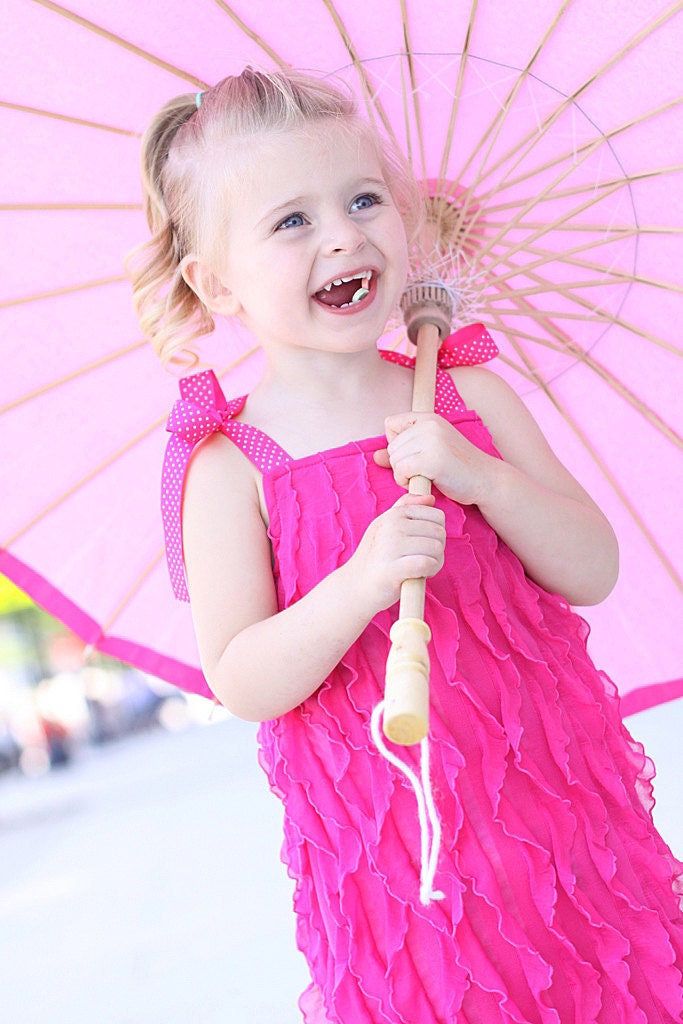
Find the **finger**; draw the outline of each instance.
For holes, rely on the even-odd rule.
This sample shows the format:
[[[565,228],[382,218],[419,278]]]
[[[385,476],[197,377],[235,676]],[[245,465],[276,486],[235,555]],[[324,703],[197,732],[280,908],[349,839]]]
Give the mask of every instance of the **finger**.
[[[445,535],[445,515],[443,510],[427,505],[405,505],[395,510],[404,532],[416,535]]]
[[[417,421],[417,414],[411,411],[403,413],[393,414],[385,419],[385,430],[387,438],[389,442],[399,434],[410,427],[415,425]]]
[[[388,450],[385,448],[374,452],[374,460],[376,464],[384,468],[391,468]]]
[[[423,549],[418,552],[405,554],[400,561],[401,577],[405,578],[431,578],[442,568],[444,559],[442,546],[437,545],[430,551]]]
[[[423,495],[407,493],[403,495],[395,502],[394,507],[398,507],[408,505],[429,507],[433,507],[435,504],[435,497],[432,493]]]

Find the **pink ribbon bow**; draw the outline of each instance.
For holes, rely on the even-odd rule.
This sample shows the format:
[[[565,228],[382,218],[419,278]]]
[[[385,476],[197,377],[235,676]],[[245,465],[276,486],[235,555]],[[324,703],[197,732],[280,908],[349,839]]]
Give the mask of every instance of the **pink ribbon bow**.
[[[171,434],[166,449],[162,474],[161,508],[169,573],[175,596],[180,600],[189,601],[184,566],[182,539],[181,513],[184,479],[190,456],[196,444],[209,435],[223,430],[224,426],[237,413],[244,403],[243,397],[227,402],[213,370],[208,370],[180,380],[181,399],[175,402],[167,422],[167,429]]]
[[[479,322],[461,328],[444,339],[438,353],[438,364],[440,368],[445,369],[457,366],[476,365],[489,361],[499,354],[499,350],[485,326]]]

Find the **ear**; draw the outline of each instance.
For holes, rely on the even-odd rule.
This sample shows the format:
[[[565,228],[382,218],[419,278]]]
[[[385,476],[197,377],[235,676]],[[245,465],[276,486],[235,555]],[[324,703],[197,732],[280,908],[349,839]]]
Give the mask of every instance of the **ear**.
[[[233,293],[208,266],[204,260],[195,254],[189,254],[183,258],[180,265],[182,276],[190,288],[194,291],[210,312],[226,316],[237,316],[242,308],[239,301]]]

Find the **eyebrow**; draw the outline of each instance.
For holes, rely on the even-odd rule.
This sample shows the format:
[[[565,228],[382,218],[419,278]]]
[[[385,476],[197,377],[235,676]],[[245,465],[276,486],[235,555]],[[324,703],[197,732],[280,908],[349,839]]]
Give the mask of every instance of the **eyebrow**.
[[[307,204],[310,200],[310,196],[296,196],[268,210],[263,217],[259,219],[257,226],[261,226],[265,222],[271,221],[279,216],[289,212],[296,211]],[[389,192],[389,187],[386,181],[381,178],[370,177],[358,179],[354,187],[361,192],[364,188],[369,187],[381,188]]]
[[[269,209],[263,217],[258,220],[258,225],[276,218],[280,215],[299,207],[303,206],[306,202],[306,196],[298,196],[279,204],[275,207]]]

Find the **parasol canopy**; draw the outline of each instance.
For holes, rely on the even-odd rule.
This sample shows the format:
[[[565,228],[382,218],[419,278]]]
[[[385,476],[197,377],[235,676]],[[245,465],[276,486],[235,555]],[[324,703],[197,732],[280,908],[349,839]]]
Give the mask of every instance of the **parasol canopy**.
[[[582,612],[592,626],[591,654],[620,687],[626,713],[683,694],[681,487],[681,349],[683,237],[683,4],[650,0],[632,5],[614,0],[521,1],[507,5],[458,0],[401,1],[307,0],[286,10],[269,0],[99,4],[94,0],[3,0],[3,36],[0,66],[0,219],[3,241],[0,271],[0,570],[92,645],[183,687],[205,694],[188,607],[174,601],[167,575],[159,510],[159,485],[167,415],[178,389],[140,334],[122,264],[125,254],[147,237],[138,174],[139,137],[154,112],[171,96],[204,88],[249,64],[336,73],[355,91],[361,109],[409,155],[428,202],[428,215],[450,238],[449,275],[457,297],[456,326],[483,321],[502,350],[494,367],[520,392],[559,456],[605,510],[618,533],[622,552],[621,582],[603,605]],[[229,398],[247,392],[260,373],[260,354],[247,331],[224,323],[201,344],[202,365],[214,367]],[[389,347],[406,344],[398,326],[382,342]]]

